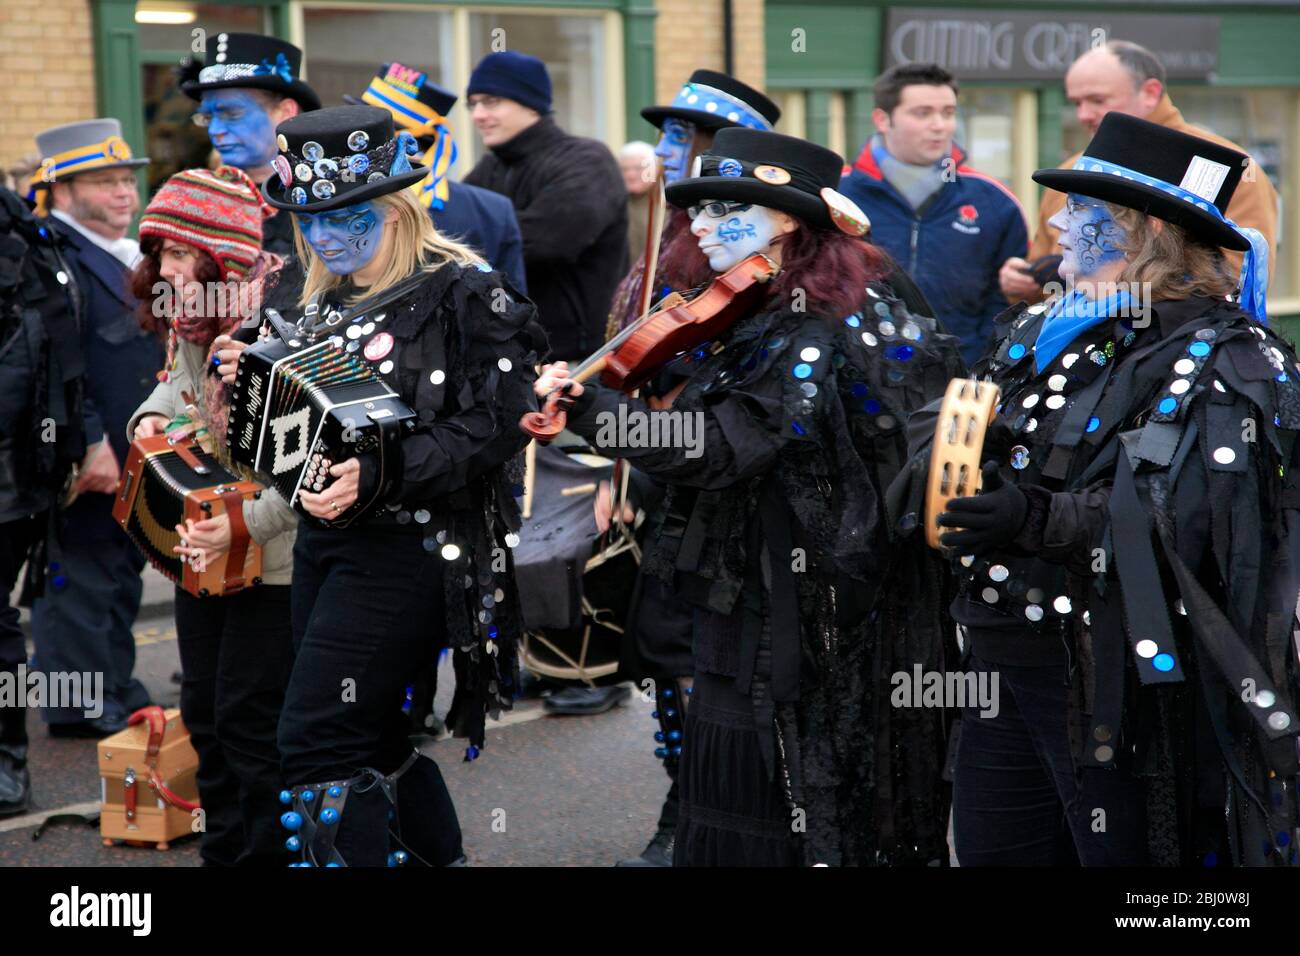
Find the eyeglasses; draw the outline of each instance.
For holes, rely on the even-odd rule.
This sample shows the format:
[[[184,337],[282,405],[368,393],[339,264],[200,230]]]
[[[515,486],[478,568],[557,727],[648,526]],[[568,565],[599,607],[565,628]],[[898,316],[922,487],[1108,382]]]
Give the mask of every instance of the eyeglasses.
[[[735,212],[747,210],[753,204],[730,201],[712,201],[707,203],[690,206],[687,211],[689,217],[693,220],[697,218],[702,214],[714,219],[720,219]]]
[[[1099,208],[1104,204],[1099,202],[1085,199],[1077,199],[1071,194],[1067,194],[1066,201],[1066,208],[1067,214],[1073,215],[1078,209]]]
[[[239,108],[220,108],[211,112],[199,111],[192,114],[191,119],[194,124],[202,128],[207,128],[214,118],[219,119],[226,125],[242,120],[246,114],[246,110]]]

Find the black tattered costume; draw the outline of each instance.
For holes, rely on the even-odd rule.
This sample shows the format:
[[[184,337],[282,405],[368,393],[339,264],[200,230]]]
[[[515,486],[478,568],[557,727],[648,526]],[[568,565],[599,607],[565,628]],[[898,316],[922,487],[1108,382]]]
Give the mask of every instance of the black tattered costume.
[[[716,342],[680,360],[689,377],[670,414],[702,415],[703,436],[694,459],[682,448],[619,447],[618,454],[669,486],[663,524],[645,557],[645,567],[693,606],[696,677],[682,755],[681,806],[673,863],[681,865],[899,864],[946,861],[947,798],[940,776],[946,737],[942,710],[890,708],[889,675],[917,664],[934,671],[946,666],[942,564],[921,549],[897,549],[883,513],[883,490],[906,460],[905,419],[962,370],[952,339],[938,332],[932,319],[911,315],[884,283],[872,283],[856,313],[835,317],[770,300],[758,313],[736,323]],[[595,441],[606,414],[650,412],[645,403],[602,389],[583,393],[569,419],[571,429]],[[776,135],[723,129],[714,150],[734,157],[787,139]]]
[[[347,279],[314,301],[319,326],[304,331],[363,358],[415,414],[413,427],[401,437],[399,468],[363,452],[356,500],[375,504],[341,528],[305,515],[294,552],[293,610],[296,660],[285,698],[279,738],[286,784],[284,823],[307,865],[449,864],[462,856],[456,813],[435,762],[411,749],[403,697],[431,673],[441,647],[454,650],[456,696],[447,724],[468,739],[467,760],[483,745],[485,714],[512,706],[519,621],[510,556],[520,518],[513,497],[522,473],[518,456],[526,442],[516,425],[522,413],[536,407],[531,385],[546,342],[531,304],[486,265],[460,265],[448,259],[368,298]],[[381,145],[393,139],[391,114],[371,107],[343,107],[304,115],[278,127],[294,150],[307,140],[329,152],[350,135]],[[406,186],[426,170],[397,173],[379,179],[338,200],[345,205]]]
[[[1001,341],[975,372],[1001,387],[1000,418],[984,448],[1028,499],[1025,524],[1008,546],[955,561],[960,590],[952,614],[967,630],[972,656],[1000,666],[1047,668],[1039,689],[1068,680],[1071,686],[1052,722],[1073,758],[1076,807],[1062,794],[1082,862],[1175,865],[1293,865],[1296,861],[1296,649],[1292,642],[1300,574],[1293,528],[1298,514],[1296,429],[1300,426],[1300,364],[1289,345],[1232,301],[1194,296],[1152,303],[1149,316],[1105,320],[1081,333],[1039,371],[1035,349],[1045,317],[1039,310],[1014,309],[1000,320]],[[901,514],[918,509],[927,451],[893,490],[892,507]],[[963,760],[958,757],[956,849],[963,862],[963,819],[963,810]],[[934,419],[917,416],[915,434],[932,433]],[[1096,827],[1099,809],[1110,826]]]

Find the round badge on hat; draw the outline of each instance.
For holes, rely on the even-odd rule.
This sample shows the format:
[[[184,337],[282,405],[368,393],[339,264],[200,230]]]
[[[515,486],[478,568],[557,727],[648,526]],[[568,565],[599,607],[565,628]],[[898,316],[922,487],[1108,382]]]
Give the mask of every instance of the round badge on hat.
[[[753,173],[755,177],[771,185],[787,185],[791,180],[791,174],[781,167],[772,165],[759,165],[754,168]]]
[[[870,220],[862,210],[849,198],[831,187],[823,187],[820,191],[820,195],[828,209],[834,225],[848,235],[858,237],[866,234],[870,228]]]

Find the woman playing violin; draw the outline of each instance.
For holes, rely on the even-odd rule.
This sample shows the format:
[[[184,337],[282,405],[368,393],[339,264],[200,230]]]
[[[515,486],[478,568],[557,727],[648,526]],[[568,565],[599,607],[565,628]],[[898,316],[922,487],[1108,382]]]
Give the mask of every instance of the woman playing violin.
[[[961,368],[953,340],[901,302],[896,284],[907,283],[885,254],[862,239],[866,217],[835,190],[843,160],[829,150],[781,134],[724,128],[692,176],[668,187],[667,200],[688,210],[699,249],[698,282],[741,265],[767,278],[754,303],[715,339],[673,360],[685,380],[670,409],[658,409],[606,387],[584,386],[563,362],[546,368],[536,387],[539,394],[567,391],[570,429],[668,485],[665,520],[645,553],[645,567],[692,605],[695,675],[680,754],[681,811],[673,855],[674,865],[878,864],[946,862],[947,802],[941,780],[945,723],[940,710],[890,706],[891,673],[942,670],[946,654],[940,564],[919,549],[894,546],[898,516],[886,516],[882,492],[905,459],[906,414],[937,396]]]

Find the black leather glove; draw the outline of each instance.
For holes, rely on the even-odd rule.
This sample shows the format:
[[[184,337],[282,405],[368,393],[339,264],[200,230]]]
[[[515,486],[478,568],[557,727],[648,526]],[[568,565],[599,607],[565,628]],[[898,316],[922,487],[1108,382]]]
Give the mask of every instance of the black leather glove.
[[[982,466],[982,492],[976,496],[953,499],[937,520],[940,526],[963,529],[956,531],[948,531],[941,535],[940,544],[962,555],[987,553],[1007,546],[1018,536],[1025,523],[1029,505],[1026,495],[1014,485],[1003,481],[997,461],[989,460]]]

